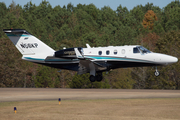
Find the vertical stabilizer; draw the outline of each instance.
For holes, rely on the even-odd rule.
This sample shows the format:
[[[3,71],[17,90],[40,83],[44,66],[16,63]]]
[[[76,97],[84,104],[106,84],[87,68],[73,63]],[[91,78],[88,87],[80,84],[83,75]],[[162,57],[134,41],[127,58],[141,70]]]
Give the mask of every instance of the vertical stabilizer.
[[[34,36],[29,33],[25,30],[21,29],[5,29],[3,30],[9,38],[20,52],[23,56],[26,55],[39,55],[46,54],[48,55],[50,53],[54,53],[55,51],[44,43],[38,39]]]

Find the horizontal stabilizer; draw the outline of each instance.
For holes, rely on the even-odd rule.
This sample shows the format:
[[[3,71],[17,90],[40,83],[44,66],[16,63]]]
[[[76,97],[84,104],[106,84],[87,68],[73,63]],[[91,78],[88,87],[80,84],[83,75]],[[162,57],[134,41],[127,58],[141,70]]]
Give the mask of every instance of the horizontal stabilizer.
[[[27,34],[32,35],[25,30],[23,29],[4,29],[2,30],[6,33],[10,33],[14,34],[12,33],[17,34]]]

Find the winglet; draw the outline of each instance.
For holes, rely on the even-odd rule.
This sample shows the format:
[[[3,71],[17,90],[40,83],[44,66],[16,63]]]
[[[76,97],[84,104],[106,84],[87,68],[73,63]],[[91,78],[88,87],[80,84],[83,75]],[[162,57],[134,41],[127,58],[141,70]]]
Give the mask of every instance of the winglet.
[[[87,48],[91,48],[89,44],[86,44]]]
[[[77,58],[84,58],[81,54],[77,48],[74,48]]]

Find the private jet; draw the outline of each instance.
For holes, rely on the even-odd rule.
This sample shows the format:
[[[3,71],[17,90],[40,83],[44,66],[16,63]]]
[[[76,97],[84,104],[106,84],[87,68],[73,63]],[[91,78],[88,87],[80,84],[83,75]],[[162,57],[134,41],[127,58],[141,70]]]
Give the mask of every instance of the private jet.
[[[142,46],[138,45],[113,46],[103,47],[92,47],[91,48],[89,44],[86,44],[87,48],[78,47],[72,48],[65,48],[61,50],[57,51],[53,50],[52,48],[48,46],[37,38],[25,30],[23,29],[2,29],[20,52],[22,55],[22,59],[25,60],[36,63],[56,68],[61,69],[63,69],[75,71],[80,75],[85,73],[89,73],[90,77],[89,78],[91,82],[100,81],[102,80],[102,72],[108,71],[112,69],[120,68],[135,67],[152,66],[156,66],[155,75],[159,77],[159,73],[157,69],[157,66],[167,65],[170,64],[175,63],[179,60],[177,58],[169,55],[159,53],[155,53],[150,51]]]

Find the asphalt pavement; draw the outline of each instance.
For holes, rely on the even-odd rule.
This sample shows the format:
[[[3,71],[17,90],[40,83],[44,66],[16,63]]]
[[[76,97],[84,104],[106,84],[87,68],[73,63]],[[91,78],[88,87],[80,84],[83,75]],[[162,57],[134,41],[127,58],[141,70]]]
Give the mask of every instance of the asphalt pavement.
[[[78,100],[97,99],[132,99],[151,98],[180,98],[180,90],[157,90],[137,89],[72,89],[52,88],[0,88],[0,102],[17,101],[34,101],[53,100],[57,100],[60,98],[63,100]]]

